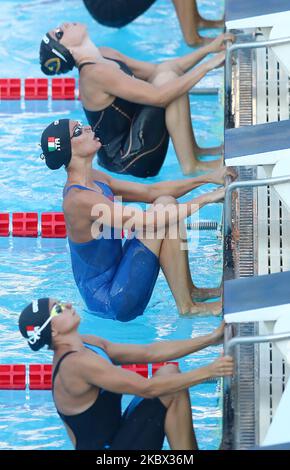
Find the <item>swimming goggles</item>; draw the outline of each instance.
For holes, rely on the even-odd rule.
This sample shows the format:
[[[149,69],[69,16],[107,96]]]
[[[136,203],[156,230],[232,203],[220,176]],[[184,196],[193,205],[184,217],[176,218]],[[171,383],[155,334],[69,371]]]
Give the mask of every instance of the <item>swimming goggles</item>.
[[[73,138],[78,137],[82,134],[83,130],[83,127],[81,123],[78,123],[78,126],[77,124],[73,131],[73,136],[72,134],[71,141],[72,139]]]
[[[59,41],[60,41],[63,36],[64,33],[61,28],[59,28],[55,30],[55,36],[58,42]]]
[[[44,323],[43,325],[39,327],[40,326],[35,327],[33,332],[31,336],[29,336],[28,341],[30,344],[34,344],[40,339],[41,335],[41,333],[51,321],[53,317],[55,317],[62,313],[65,309],[65,304],[63,303],[56,303],[52,308],[50,312],[50,314],[48,318]]]

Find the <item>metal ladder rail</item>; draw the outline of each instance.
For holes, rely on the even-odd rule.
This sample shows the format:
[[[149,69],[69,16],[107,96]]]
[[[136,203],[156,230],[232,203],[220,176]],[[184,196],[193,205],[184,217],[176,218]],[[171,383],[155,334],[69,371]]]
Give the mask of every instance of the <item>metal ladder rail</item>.
[[[272,186],[276,184],[281,184],[286,182],[290,182],[290,176],[284,176],[286,177],[272,178],[268,178],[256,180],[234,182],[228,185],[226,189],[224,208],[224,223],[225,253],[225,257],[231,253],[230,247],[231,241],[232,219],[232,195],[235,190],[246,188],[252,188],[266,186]],[[230,449],[234,447],[233,439],[234,433],[234,408],[232,405],[232,391],[227,387],[224,388],[224,402],[223,425],[223,443],[222,445],[224,449]],[[230,337],[234,334],[227,327],[225,336],[226,344],[231,341]],[[233,262],[228,259],[225,263]],[[249,344],[251,343],[243,342],[243,344]]]
[[[245,50],[262,48],[266,48],[272,46],[284,45],[290,43],[290,37],[282,38],[274,40],[269,40],[250,42],[234,44],[227,48],[226,54],[225,73],[225,89],[227,101],[226,105],[228,110],[231,110],[232,105],[231,92],[232,70],[232,56],[235,51],[240,50]]]

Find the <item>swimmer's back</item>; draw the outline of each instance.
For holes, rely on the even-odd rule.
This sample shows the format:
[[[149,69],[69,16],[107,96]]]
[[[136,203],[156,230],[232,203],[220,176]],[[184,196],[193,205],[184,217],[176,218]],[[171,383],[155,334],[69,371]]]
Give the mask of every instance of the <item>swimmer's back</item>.
[[[106,300],[110,284],[116,272],[123,255],[121,232],[108,226],[102,226],[99,225],[92,230],[93,226],[93,221],[91,217],[91,212],[92,208],[83,204],[82,196],[88,194],[94,194],[95,205],[99,202],[104,204],[108,201],[112,201],[114,195],[109,185],[103,181],[94,180],[93,187],[88,187],[77,184],[67,184],[64,191],[64,203],[63,207],[68,231],[68,240],[70,251],[72,268],[75,281],[81,295],[88,308],[95,312],[102,311],[108,307]],[[98,293],[98,300],[95,298]],[[100,231],[96,234],[97,229]]]
[[[93,221],[91,217],[91,210],[88,212],[84,202],[84,197],[88,192],[93,192],[96,202],[103,202],[103,196],[107,195],[112,199],[113,195],[105,175],[101,172],[94,170],[94,181],[93,186],[88,187],[68,182],[65,186],[63,192],[63,210],[67,228],[68,238],[74,242],[79,243],[84,243],[93,239],[92,232],[92,225]]]
[[[60,357],[55,358],[54,362],[53,381],[53,395],[58,414],[66,425],[67,430],[76,450],[94,450],[104,448],[112,439],[116,428],[119,426],[121,418],[121,395],[106,391],[88,383],[82,378],[82,371],[84,360],[88,362],[93,359],[95,361],[104,361],[112,362],[103,349],[84,342],[85,349],[81,351],[69,351]],[[61,365],[65,362],[65,367]]]

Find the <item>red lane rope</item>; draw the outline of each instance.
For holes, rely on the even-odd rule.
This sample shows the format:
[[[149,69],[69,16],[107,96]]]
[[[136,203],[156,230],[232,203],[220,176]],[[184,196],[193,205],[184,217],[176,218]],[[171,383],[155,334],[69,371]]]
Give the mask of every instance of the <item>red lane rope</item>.
[[[2,364],[0,367],[0,390],[25,390],[28,384],[30,390],[51,390],[52,386],[52,364],[30,364],[28,367],[28,376],[27,373],[26,365],[22,364]],[[130,365],[122,365],[122,368],[132,371],[148,379],[149,372],[148,369],[148,364],[132,364]],[[164,362],[152,364],[152,376],[161,367],[168,364],[173,364],[178,366],[178,362]]]
[[[0,100],[21,100],[22,96],[26,100],[47,100],[50,98],[53,100],[73,100],[78,99],[78,90],[76,87],[76,82],[75,78],[54,78],[50,79],[42,78],[29,78],[25,79],[15,78],[0,78]]]
[[[67,234],[64,216],[63,212],[44,212],[39,216],[37,212],[16,212],[12,214],[12,220],[9,213],[0,213],[0,237],[8,237],[10,234],[14,237],[38,237],[39,235],[43,238],[66,238]]]

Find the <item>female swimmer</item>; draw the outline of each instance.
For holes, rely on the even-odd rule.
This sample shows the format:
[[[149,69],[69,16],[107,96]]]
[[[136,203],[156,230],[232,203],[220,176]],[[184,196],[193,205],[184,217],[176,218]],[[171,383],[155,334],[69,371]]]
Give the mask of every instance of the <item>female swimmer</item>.
[[[167,152],[169,136],[172,140],[183,174],[191,174],[197,171],[209,171],[221,167],[221,160],[201,161],[199,156],[221,153],[221,147],[209,148],[200,148],[195,139],[192,128],[188,92],[208,71],[223,64],[225,55],[225,40],[233,40],[232,34],[223,34],[209,44],[186,56],[159,64],[148,63],[134,60],[115,50],[105,47],[98,48],[92,42],[87,33],[86,26],[78,23],[65,23],[60,27],[47,33],[42,40],[40,50],[40,59],[42,71],[47,74],[56,74],[65,73],[77,66],[80,74],[80,97],[89,123],[103,144],[98,153],[98,163],[108,170],[118,173],[130,174],[137,177],[148,177],[157,175],[163,165]],[[192,69],[199,62],[209,54],[218,52],[218,54]]]
[[[23,310],[19,319],[20,332],[34,351],[46,346],[53,350],[53,397],[57,411],[76,450],[161,450],[165,435],[172,450],[198,449],[193,428],[191,407],[188,388],[214,377],[233,375],[233,359],[228,356],[222,357],[205,366],[181,373],[176,365],[167,365],[160,368],[150,380],[131,371],[117,366],[121,364],[163,362],[182,357],[221,342],[223,337],[223,324],[210,334],[186,340],[160,342],[146,345],[114,343],[93,335],[81,336],[77,330],[81,319],[70,303],[63,304],[53,299],[44,298],[34,301]],[[121,412],[122,394],[135,395],[124,413]]]
[[[209,313],[218,314],[222,308],[220,302],[204,303],[192,301],[194,299],[217,297],[220,293],[219,289],[198,289],[194,286],[190,274],[187,250],[182,249],[186,237],[183,220],[208,203],[220,202],[224,196],[224,188],[202,195],[183,204],[178,204],[176,199],[205,183],[224,184],[225,175],[236,177],[232,169],[221,169],[208,175],[190,179],[152,184],[139,184],[113,178],[107,174],[92,168],[93,158],[102,145],[89,126],[82,127],[77,121],[62,119],[51,124],[44,130],[41,140],[42,150],[47,166],[52,169],[57,169],[64,165],[67,172],[67,180],[63,194],[63,209],[67,227],[73,272],[77,286],[89,310],[102,317],[122,321],[129,321],[143,313],[150,299],[161,266],[173,295],[181,315],[194,315],[198,313]],[[116,197],[121,197],[124,202],[140,202],[152,204],[147,211],[120,203]],[[122,246],[121,233],[122,228],[127,228],[133,235]]]

